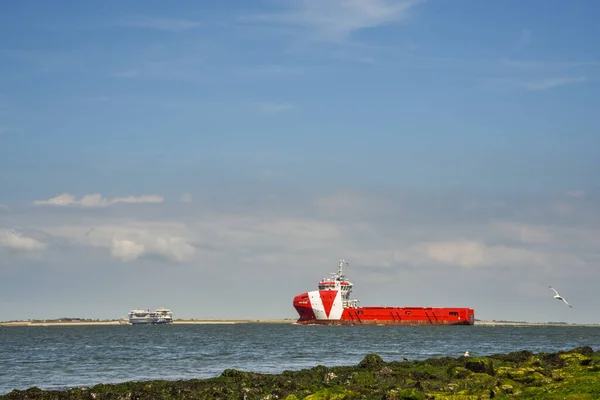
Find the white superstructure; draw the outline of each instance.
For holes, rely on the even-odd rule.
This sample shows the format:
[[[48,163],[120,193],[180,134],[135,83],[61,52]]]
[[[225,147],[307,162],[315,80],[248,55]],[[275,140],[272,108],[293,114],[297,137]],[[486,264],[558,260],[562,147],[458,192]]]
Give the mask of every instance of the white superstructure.
[[[173,322],[173,313],[168,309],[161,307],[156,310],[152,311],[149,309],[134,309],[129,312],[128,317],[129,324],[168,324]]]

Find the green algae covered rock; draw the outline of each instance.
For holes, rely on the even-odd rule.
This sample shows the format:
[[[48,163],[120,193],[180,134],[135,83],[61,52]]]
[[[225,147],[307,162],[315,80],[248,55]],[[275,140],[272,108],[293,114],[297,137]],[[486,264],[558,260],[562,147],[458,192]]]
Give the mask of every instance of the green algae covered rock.
[[[358,365],[359,367],[364,368],[371,369],[383,366],[385,363],[381,357],[375,354],[369,354],[364,357],[364,358]]]
[[[573,400],[600,399],[600,353],[587,346],[551,354],[522,351],[485,357],[434,358],[422,361],[394,361],[386,362],[377,354],[368,354],[355,366],[328,367],[321,365],[298,371],[285,371],[279,374],[264,374],[227,369],[219,376],[214,378],[171,381],[161,380],[115,384],[101,384],[86,388],[76,388],[62,391],[44,390],[34,387],[24,390],[14,390],[0,398],[16,400],[33,399],[122,400],[155,399],[292,400],[391,400],[540,399],[568,399]]]

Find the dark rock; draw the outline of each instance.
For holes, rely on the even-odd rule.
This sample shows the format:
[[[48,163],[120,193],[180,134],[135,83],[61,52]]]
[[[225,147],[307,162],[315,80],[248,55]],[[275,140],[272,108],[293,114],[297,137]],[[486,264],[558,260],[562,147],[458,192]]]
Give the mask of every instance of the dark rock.
[[[580,365],[584,366],[588,366],[592,364],[592,360],[588,358],[586,358],[581,360]]]
[[[570,352],[575,353],[579,353],[586,356],[590,356],[594,354],[594,350],[589,346],[581,346],[583,347],[578,347],[571,350]]]
[[[544,367],[551,369],[557,369],[562,368],[566,365],[564,360],[561,358],[559,354],[555,353],[552,354],[542,355],[541,360]]]
[[[496,354],[489,357],[495,359],[507,362],[512,362],[517,364],[522,363],[530,359],[533,355],[532,351],[522,350],[524,351],[513,352],[506,354]]]
[[[358,366],[361,368],[373,369],[376,368],[381,367],[384,363],[383,359],[378,355],[376,354],[367,354],[363,359],[363,360],[359,362]]]
[[[491,361],[486,359],[471,359],[465,363],[465,368],[473,372],[478,373],[484,373],[494,377],[494,370],[493,365]]]
[[[233,369],[227,369],[222,372],[221,377],[233,378],[236,379],[242,379],[246,377],[246,373],[242,371],[240,371]]]

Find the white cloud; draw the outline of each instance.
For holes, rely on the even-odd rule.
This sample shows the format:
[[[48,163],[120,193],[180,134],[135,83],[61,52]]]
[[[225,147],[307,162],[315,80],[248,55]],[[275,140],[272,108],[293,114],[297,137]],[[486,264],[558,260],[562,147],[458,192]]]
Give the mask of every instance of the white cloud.
[[[141,17],[127,21],[122,24],[124,26],[148,29],[167,31],[182,31],[199,27],[200,25],[199,21],[184,19],[169,19],[163,18]]]
[[[528,82],[524,83],[523,86],[526,90],[533,91],[540,91],[552,89],[558,87],[572,84],[585,82],[588,79],[585,77],[559,77],[555,78],[551,78]]]
[[[144,245],[136,243],[132,241],[128,240],[121,240],[113,238],[112,245],[110,250],[113,257],[119,259],[123,261],[130,261],[134,260],[138,258],[145,253],[145,249]]]
[[[160,214],[140,214],[133,208],[125,219],[109,210],[101,216],[85,215],[85,209],[58,214],[61,219],[52,219],[52,223],[35,223],[31,228],[44,232],[47,236],[65,239],[74,246],[89,246],[104,249],[117,260],[131,261],[150,256],[159,256],[177,262],[189,262],[210,252],[256,258],[259,253],[269,253],[272,257],[309,252],[323,260],[327,253],[343,253],[368,263],[374,262],[388,269],[390,265],[421,266],[447,265],[458,268],[535,265],[539,267],[556,266],[559,260],[567,261],[572,265],[581,265],[580,251],[589,251],[597,246],[600,235],[599,227],[584,227],[553,225],[538,225],[505,215],[513,208],[508,202],[500,208],[494,205],[499,201],[477,201],[477,208],[464,208],[464,201],[451,208],[435,208],[441,205],[401,195],[392,197],[349,191],[299,201],[304,205],[295,210],[280,199],[265,200],[262,207],[230,212],[226,204],[220,204],[219,211],[208,209],[205,200],[177,210],[166,204],[162,205]],[[121,198],[109,199],[96,198],[92,201],[78,201],[67,195],[51,202],[67,205],[105,206],[119,202]],[[474,213],[479,216],[501,214],[505,216],[470,221],[462,217],[451,217],[458,212],[467,215]],[[548,217],[565,218],[549,202],[547,209]],[[191,196],[183,195],[181,201],[192,201]],[[577,251],[568,248],[567,243],[578,246]],[[573,204],[570,217],[579,209]]]
[[[78,201],[73,195],[66,193],[62,193],[55,197],[47,200],[37,200],[32,203],[35,205],[72,206],[91,207],[105,207],[120,203],[162,203],[164,199],[160,196],[156,195],[132,196],[112,198],[112,199],[102,197],[100,194],[89,194],[84,196]]]
[[[494,246],[490,246],[478,241],[468,240],[454,240],[447,241],[418,244],[411,249],[412,253],[421,258],[443,264],[465,268],[486,267],[497,265],[502,266],[533,264],[542,264],[548,260],[546,254],[533,252],[528,250],[500,245]]]
[[[27,252],[32,252],[44,250],[47,248],[47,245],[33,238],[22,235],[12,230],[5,229],[3,233],[0,237],[0,246],[8,248],[13,250]]]
[[[175,222],[157,222],[123,221],[119,223],[115,221],[107,222],[99,219],[89,221],[95,223],[92,228],[83,224],[72,224],[40,227],[41,230],[53,236],[69,240],[73,244],[83,246],[89,246],[107,249],[113,257],[122,261],[132,261],[144,256],[161,256],[173,261],[180,262],[188,261],[194,257],[196,250],[190,243],[192,235],[184,224]]]
[[[372,28],[404,20],[411,9],[421,1],[415,0],[297,0],[292,2],[293,8],[287,12],[277,14],[253,16],[245,19],[253,21],[275,23],[300,27],[308,30],[309,34],[313,39],[329,41],[340,41],[345,39],[354,32],[363,29]]]

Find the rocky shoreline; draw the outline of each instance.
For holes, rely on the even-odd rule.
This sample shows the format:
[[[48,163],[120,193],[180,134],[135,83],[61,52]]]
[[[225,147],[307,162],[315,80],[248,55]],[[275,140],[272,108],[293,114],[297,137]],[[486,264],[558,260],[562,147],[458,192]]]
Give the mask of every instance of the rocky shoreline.
[[[114,384],[101,384],[86,388],[77,388],[61,391],[39,389],[15,390],[0,397],[13,400],[36,399],[195,399],[294,400],[343,399],[388,400],[411,399],[415,400],[436,399],[566,399],[579,400],[600,398],[600,351],[595,351],[590,347],[581,347],[555,353],[533,353],[529,351],[520,351],[483,357],[434,358],[421,361],[408,360],[385,362],[377,354],[369,354],[356,366],[325,367],[321,365],[298,371],[285,371],[280,374],[264,374],[228,369],[216,378],[172,381],[160,380]]]

